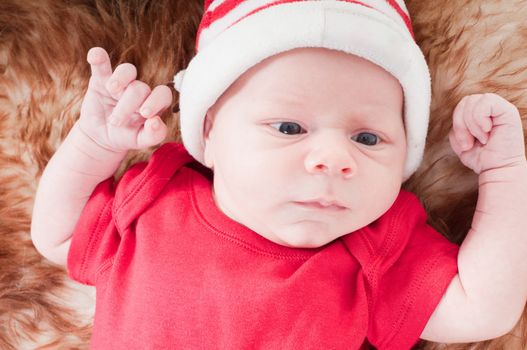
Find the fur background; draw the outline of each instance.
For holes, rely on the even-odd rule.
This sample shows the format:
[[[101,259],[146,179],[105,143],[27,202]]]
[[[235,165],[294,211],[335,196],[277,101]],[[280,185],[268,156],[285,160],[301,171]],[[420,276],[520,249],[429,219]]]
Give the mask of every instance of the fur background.
[[[88,83],[89,67],[85,58],[89,47],[102,46],[109,51],[113,65],[129,61],[138,67],[139,78],[152,85],[168,83],[176,72],[185,67],[194,53],[194,40],[202,9],[201,0],[0,0],[0,349],[87,349],[91,330],[94,290],[69,281],[64,271],[41,258],[31,244],[29,233],[31,212],[36,185],[45,165],[78,116],[82,97]],[[448,145],[447,135],[451,125],[451,114],[455,105],[466,93],[497,92],[517,105],[527,128],[527,21],[527,0],[407,0],[418,42],[421,46],[429,63],[433,84],[433,98],[430,130],[423,166],[404,186],[418,194],[428,211],[432,225],[451,240],[460,243],[470,226],[477,195],[477,177],[461,165]],[[495,340],[473,344],[445,345],[422,342],[417,349],[527,349],[524,318],[511,333]],[[171,140],[178,138],[177,99],[176,93],[172,114],[170,110],[162,116],[169,126]],[[118,175],[132,163],[147,158],[150,151],[131,153]]]

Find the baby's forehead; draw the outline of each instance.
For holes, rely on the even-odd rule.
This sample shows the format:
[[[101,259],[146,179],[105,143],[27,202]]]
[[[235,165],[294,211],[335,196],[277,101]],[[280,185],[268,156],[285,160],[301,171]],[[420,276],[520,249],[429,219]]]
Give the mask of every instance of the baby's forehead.
[[[401,84],[393,75],[380,66],[364,58],[341,51],[322,48],[298,48],[273,55],[254,65],[248,69],[230,85],[229,89],[237,86],[245,88],[253,84],[252,88],[258,88],[259,92],[267,92],[272,94],[276,90],[293,90],[286,93],[290,94],[307,89],[314,85],[319,85],[328,81],[339,81],[352,88],[358,85],[363,88],[374,86],[384,87],[390,85],[402,90]],[[332,93],[338,92],[330,89]],[[321,93],[325,92],[321,88]]]
[[[403,114],[403,92],[398,80],[382,68],[360,57],[335,50],[311,48],[307,49],[296,49],[272,56],[250,68],[227,89],[210,109],[213,112],[228,104],[230,112],[265,118],[272,117],[294,118],[298,120],[312,120],[332,116],[340,118],[340,122],[361,121],[360,118],[368,118],[369,122],[386,122],[386,117],[401,119]]]

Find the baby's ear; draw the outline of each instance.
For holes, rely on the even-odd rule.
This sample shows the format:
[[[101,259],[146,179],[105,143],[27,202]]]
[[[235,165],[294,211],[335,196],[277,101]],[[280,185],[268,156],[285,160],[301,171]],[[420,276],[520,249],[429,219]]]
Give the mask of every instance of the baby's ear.
[[[205,141],[209,138],[209,135],[212,128],[213,122],[213,117],[211,111],[209,110],[206,115],[204,120],[203,129],[203,137]]]
[[[212,156],[214,139],[213,141],[210,137],[210,133],[212,129],[213,123],[213,119],[212,112],[208,111],[204,120],[203,132],[204,152],[203,157],[204,163],[208,168],[213,169],[213,158]]]

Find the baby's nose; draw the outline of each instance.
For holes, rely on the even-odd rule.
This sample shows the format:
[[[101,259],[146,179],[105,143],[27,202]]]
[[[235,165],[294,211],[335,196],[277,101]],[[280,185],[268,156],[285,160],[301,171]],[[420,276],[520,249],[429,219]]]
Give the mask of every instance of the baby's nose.
[[[332,176],[341,176],[346,179],[351,178],[354,174],[356,170],[356,164],[352,156],[347,151],[343,150],[319,149],[311,152],[305,159],[305,166],[308,173],[315,174],[324,174]]]

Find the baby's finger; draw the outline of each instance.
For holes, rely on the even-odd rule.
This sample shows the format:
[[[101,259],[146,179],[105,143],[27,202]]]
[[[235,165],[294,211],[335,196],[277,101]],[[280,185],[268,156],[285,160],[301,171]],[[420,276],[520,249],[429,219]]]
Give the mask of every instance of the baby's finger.
[[[105,86],[107,90],[111,95],[115,99],[120,99],[124,91],[128,86],[132,82],[136,79],[137,75],[137,70],[135,66],[129,63],[124,63],[119,65],[118,65],[111,76],[107,81]]]
[[[159,85],[154,88],[152,92],[145,101],[141,107],[140,114],[145,118],[150,118],[157,115],[161,114],[162,111],[171,105],[172,101],[172,93],[169,87],[165,85]]]
[[[452,149],[458,157],[460,157],[463,151],[463,150],[459,142],[452,131],[450,131],[448,135],[449,141]]]
[[[138,149],[142,149],[156,145],[162,142],[165,138],[167,134],[167,127],[160,118],[159,116],[156,116],[146,120],[143,126],[139,132],[137,136],[137,145]]]
[[[478,130],[477,133],[478,133],[477,138],[482,144],[486,144],[488,140],[490,132],[493,126],[492,115],[492,101],[484,96],[479,100],[477,105],[475,105],[470,123],[474,124],[474,128]]]
[[[485,96],[485,103],[488,107],[488,112],[492,117],[492,123],[494,126],[507,124],[514,125],[521,128],[521,120],[519,112],[516,106],[504,98],[499,95],[492,93],[486,93]]]
[[[465,114],[464,116],[465,122],[471,134],[482,144],[486,144],[488,137],[487,131],[482,127],[487,124],[482,122],[490,117],[489,111],[490,111],[489,107],[485,103],[484,95],[472,95],[465,109]]]
[[[130,120],[130,119],[138,110],[150,93],[150,87],[146,83],[136,80],[128,85],[111,114],[109,118],[109,123],[118,126],[126,125]]]
[[[470,149],[473,145],[474,139],[472,135],[469,131],[464,118],[466,107],[469,101],[467,96],[458,103],[453,113],[453,134],[457,141],[463,151]]]
[[[103,48],[97,47],[93,47],[88,51],[87,56],[87,61],[90,65],[92,78],[89,82],[95,81],[99,83],[103,86],[112,74],[112,69],[110,59],[107,52]]]

